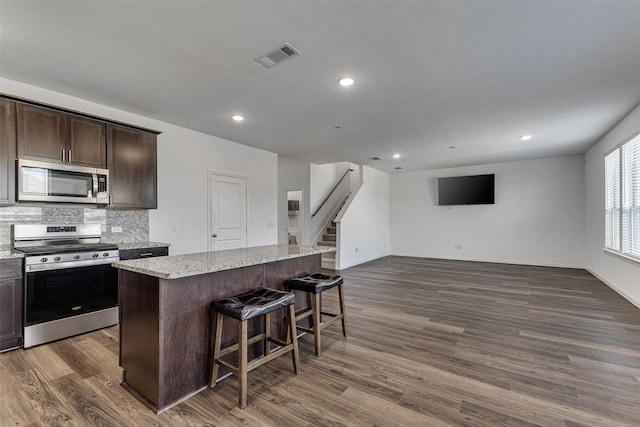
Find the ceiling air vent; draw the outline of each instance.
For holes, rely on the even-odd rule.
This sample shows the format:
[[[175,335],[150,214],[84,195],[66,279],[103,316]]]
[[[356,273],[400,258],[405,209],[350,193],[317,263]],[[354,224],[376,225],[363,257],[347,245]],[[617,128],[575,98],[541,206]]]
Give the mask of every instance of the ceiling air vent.
[[[278,49],[266,55],[261,57],[255,58],[256,61],[260,63],[267,68],[271,68],[293,57],[300,55],[300,52],[293,47],[289,44],[286,44]]]

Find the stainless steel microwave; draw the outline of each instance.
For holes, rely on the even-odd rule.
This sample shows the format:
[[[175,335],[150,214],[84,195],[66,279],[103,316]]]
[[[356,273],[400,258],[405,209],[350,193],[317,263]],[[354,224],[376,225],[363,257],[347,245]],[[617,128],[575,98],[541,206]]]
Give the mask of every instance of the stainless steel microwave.
[[[18,186],[17,197],[19,201],[56,202],[94,204],[109,204],[109,174],[107,169],[101,169],[71,165],[19,159],[18,164]]]

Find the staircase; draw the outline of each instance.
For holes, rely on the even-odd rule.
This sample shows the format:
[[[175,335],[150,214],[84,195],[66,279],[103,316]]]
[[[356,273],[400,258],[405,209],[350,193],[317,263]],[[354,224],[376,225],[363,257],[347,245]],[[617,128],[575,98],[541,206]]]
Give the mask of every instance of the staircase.
[[[325,233],[322,234],[322,239],[317,242],[317,246],[327,246],[336,247],[337,227],[335,222],[331,222],[330,225],[326,227]],[[321,253],[322,261],[322,268],[325,269],[335,270],[335,258],[336,252],[331,252],[327,253]]]

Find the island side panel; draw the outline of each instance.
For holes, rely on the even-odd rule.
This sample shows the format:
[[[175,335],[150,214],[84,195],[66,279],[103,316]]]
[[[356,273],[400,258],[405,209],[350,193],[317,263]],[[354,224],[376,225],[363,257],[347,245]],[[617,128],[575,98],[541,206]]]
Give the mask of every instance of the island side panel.
[[[123,270],[119,270],[120,359],[120,365],[123,369],[123,381],[127,387],[132,388],[154,406],[158,406],[159,375],[159,343],[158,339],[159,329],[159,309],[158,278]]]
[[[241,294],[263,287],[264,281],[264,264],[171,280],[160,279],[160,390],[157,408],[162,410],[190,396],[208,385],[210,372],[211,342],[211,305],[214,300]],[[223,333],[223,346],[237,342],[237,321],[225,317]],[[253,333],[262,328],[256,318],[248,332]]]

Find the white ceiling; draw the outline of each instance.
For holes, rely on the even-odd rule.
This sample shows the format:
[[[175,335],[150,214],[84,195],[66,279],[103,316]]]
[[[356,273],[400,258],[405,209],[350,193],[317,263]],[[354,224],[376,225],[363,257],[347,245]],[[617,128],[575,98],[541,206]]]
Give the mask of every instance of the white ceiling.
[[[393,173],[398,165],[409,171],[583,153],[640,102],[640,0],[622,1],[118,1],[0,1],[0,73],[2,77],[53,90],[313,163],[348,161]],[[268,70],[253,59],[280,47],[287,41],[302,54]],[[356,77],[356,85],[347,89],[337,86],[337,78],[347,73]],[[243,124],[232,122],[229,117],[238,111],[247,117]],[[522,134],[534,135],[527,143],[517,139]]]

